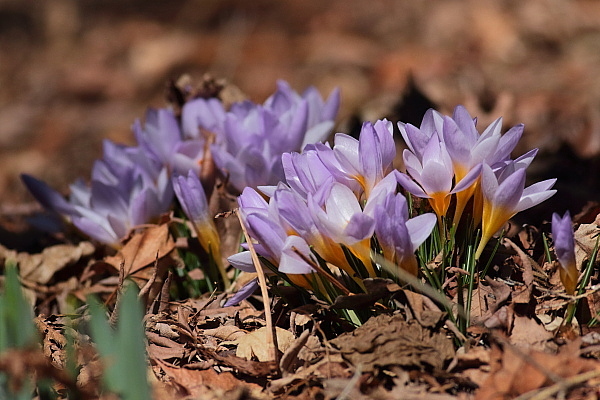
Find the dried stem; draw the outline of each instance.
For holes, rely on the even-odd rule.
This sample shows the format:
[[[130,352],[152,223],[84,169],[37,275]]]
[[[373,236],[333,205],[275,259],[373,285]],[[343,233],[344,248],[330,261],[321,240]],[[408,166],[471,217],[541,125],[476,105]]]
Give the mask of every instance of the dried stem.
[[[268,294],[268,290],[266,282],[265,274],[252,242],[240,213],[236,212],[243,232],[247,240],[248,249],[251,254],[252,260],[256,270],[263,300],[265,312],[265,320],[268,333],[267,338],[269,346],[269,358],[278,364],[277,337],[271,314]]]

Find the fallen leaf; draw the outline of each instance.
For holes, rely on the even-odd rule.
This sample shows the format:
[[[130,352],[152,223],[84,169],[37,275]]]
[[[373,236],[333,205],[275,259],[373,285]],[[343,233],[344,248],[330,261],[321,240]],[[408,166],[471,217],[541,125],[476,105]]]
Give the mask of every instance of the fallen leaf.
[[[152,226],[138,233],[135,233],[131,238],[115,256],[106,257],[105,261],[110,264],[118,271],[123,264],[126,275],[132,275],[148,266],[153,265],[157,259],[161,259],[173,251],[175,244],[171,235],[167,224]]]
[[[37,254],[19,253],[13,250],[9,250],[0,244],[0,259],[12,259],[18,262],[21,279],[43,285],[47,284],[51,280],[55,273],[66,267],[75,263],[82,258],[90,256],[94,253],[95,247],[89,242],[81,242],[77,245],[61,244],[45,248],[42,252]]]
[[[259,361],[270,361],[268,343],[267,337],[268,331],[266,327],[262,327],[239,338],[235,341],[238,345],[236,352],[236,356],[248,360],[250,360],[255,357]],[[277,341],[277,345],[280,352],[285,352],[295,339],[292,333],[276,326]]]
[[[555,345],[551,341],[553,338],[553,333],[548,331],[542,324],[538,323],[535,319],[522,316],[514,315],[513,325],[509,339],[512,344],[520,348],[527,348],[541,351],[555,349]]]
[[[244,381],[237,378],[230,372],[217,372],[211,368],[205,370],[201,370],[175,367],[163,361],[157,360],[159,366],[172,381],[172,383],[177,385],[185,390],[186,394],[194,398],[203,399],[208,398],[208,394],[213,391],[219,390],[222,396],[223,391],[227,392],[232,391],[241,386],[250,391],[258,393],[263,389],[257,384]]]
[[[520,395],[553,383],[553,379],[562,379],[577,375],[584,372],[600,369],[600,363],[595,360],[587,360],[579,357],[579,353],[570,346],[566,346],[557,354],[551,354],[530,350],[523,351],[510,346],[505,346],[504,352],[495,345],[492,349],[492,370],[489,377],[481,386],[475,397],[476,400],[490,400],[514,398]]]
[[[423,327],[415,320],[406,322],[401,314],[381,315],[373,317],[360,327],[352,332],[343,334],[329,342],[342,352],[343,357],[355,366],[361,364],[364,372],[369,372],[378,367],[398,366],[422,368],[431,367],[441,370],[454,356],[454,347],[451,339],[442,331],[431,330]]]

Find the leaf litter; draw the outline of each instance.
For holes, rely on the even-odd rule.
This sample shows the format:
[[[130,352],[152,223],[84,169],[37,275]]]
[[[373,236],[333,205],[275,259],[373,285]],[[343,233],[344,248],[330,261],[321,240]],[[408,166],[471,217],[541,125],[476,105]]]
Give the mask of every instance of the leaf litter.
[[[510,274],[504,278],[491,274],[473,290],[472,324],[465,341],[457,346],[456,337],[446,315],[424,295],[412,292],[382,278],[364,281],[369,294],[338,299],[336,306],[378,309],[379,314],[356,329],[332,329],[332,309],[319,303],[294,309],[282,298],[273,299],[280,363],[269,360],[263,309],[251,298],[234,307],[221,307],[226,297],[210,295],[179,302],[169,301],[160,309],[149,305],[146,316],[147,353],[154,381],[154,391],[164,398],[266,399],[271,398],[398,398],[467,399],[541,398],[563,394],[576,398],[597,395],[600,382],[600,330],[585,325],[598,311],[597,276],[592,277],[592,288],[583,295],[578,312],[578,328],[565,333],[561,320],[568,299],[561,297],[557,267],[541,258],[535,261],[515,238],[504,242],[510,256],[494,269],[498,271],[509,266]],[[98,251],[85,242],[75,245],[59,245],[34,255],[4,251],[3,257],[25,260],[27,267],[21,270],[23,283],[35,294],[32,301],[50,311],[37,317],[35,322],[42,339],[42,350],[3,354],[0,358],[0,369],[11,373],[17,379],[29,370],[56,379],[58,387],[72,385],[91,395],[99,384],[102,368],[88,338],[76,332],[71,326],[77,323],[64,316],[70,303],[57,298],[83,298],[92,293],[99,294],[107,304],[116,304],[119,287],[118,271],[136,278],[142,288],[155,278],[162,261],[171,266],[177,265],[175,245],[166,234],[166,225],[159,225],[135,234],[121,250],[97,260]],[[598,230],[597,224],[581,224],[576,234],[580,260],[588,258]],[[77,361],[83,366],[75,383],[65,375],[68,335],[77,335]],[[394,298],[399,308],[394,312],[381,308],[376,301],[385,296]],[[66,269],[77,271],[70,277],[63,277],[60,272]],[[59,279],[76,280],[71,287]],[[35,290],[45,284],[46,291]]]

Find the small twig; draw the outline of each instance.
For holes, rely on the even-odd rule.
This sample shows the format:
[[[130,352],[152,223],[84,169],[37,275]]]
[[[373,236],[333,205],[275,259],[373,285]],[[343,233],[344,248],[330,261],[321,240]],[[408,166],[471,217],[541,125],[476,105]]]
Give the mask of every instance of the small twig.
[[[138,298],[139,300],[143,300],[148,294],[150,290],[156,281],[158,273],[158,266],[159,254],[157,250],[155,261],[154,260],[153,272],[150,278],[146,283],[141,289],[138,294]]]
[[[269,358],[273,361],[278,364],[278,353],[277,338],[275,328],[273,324],[271,313],[265,274],[252,242],[240,213],[236,212],[243,232],[247,240],[248,250],[250,251],[252,260],[256,270],[263,300],[265,312],[265,320],[268,333],[267,338],[269,346]]]
[[[124,259],[120,262],[119,274],[119,278],[118,287],[116,293],[115,305],[109,319],[109,324],[114,327],[116,323],[118,316],[119,305],[121,300],[121,295],[123,288],[125,277],[125,263]]]

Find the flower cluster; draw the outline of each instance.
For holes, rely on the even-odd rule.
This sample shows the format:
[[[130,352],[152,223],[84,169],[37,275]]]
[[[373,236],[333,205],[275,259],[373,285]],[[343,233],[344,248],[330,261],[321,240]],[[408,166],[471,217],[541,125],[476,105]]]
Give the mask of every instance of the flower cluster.
[[[255,189],[247,187],[239,198],[240,213],[251,237],[258,242],[254,247],[258,254],[289,276],[292,282],[308,288],[314,277],[296,275],[314,273],[318,260],[341,269],[360,285],[363,278],[380,275],[377,264],[372,260],[371,248],[373,237],[377,239],[382,255],[392,263],[414,275],[418,273],[415,251],[430,234],[436,223],[436,216],[430,212],[410,219],[406,198],[397,191],[399,174],[392,166],[396,151],[391,123],[385,119],[374,123],[364,123],[358,140],[341,133],[336,134],[333,147],[327,144],[306,145],[302,153],[285,153],[282,158],[285,180],[277,185],[258,188],[270,199],[266,200]],[[246,271],[254,271],[249,250],[228,258],[232,265]],[[357,269],[356,262],[360,262],[363,266]]]
[[[452,116],[445,116],[433,110],[426,112],[420,127],[401,123],[397,124],[408,148],[402,153],[406,174],[395,170],[392,165],[396,154],[391,122],[384,120],[363,124],[358,140],[341,133],[336,134],[333,147],[322,143],[306,146],[301,153],[286,153],[281,156],[285,180],[276,186],[254,188],[246,188],[239,199],[240,212],[258,254],[285,274],[301,274],[314,273],[320,262],[337,267],[360,284],[361,278],[381,276],[381,267],[377,262],[376,252],[398,267],[416,276],[420,268],[414,253],[429,236],[437,222],[443,239],[447,233],[447,219],[452,215],[454,228],[460,223],[463,213],[469,212],[472,232],[480,228],[481,239],[473,245],[475,260],[479,259],[488,241],[516,213],[538,204],[553,195],[554,178],[525,187],[525,170],[538,152],[533,150],[514,160],[509,157],[523,133],[523,125],[518,125],[501,135],[502,119],[496,120],[480,134],[476,128],[477,120],[472,118],[464,107],[458,106]],[[407,199],[398,190],[399,185],[409,194],[426,199],[435,213],[425,213],[410,219]],[[247,271],[254,271],[249,252],[243,252],[228,258],[232,265]],[[300,286],[307,286],[315,277],[289,277]]]
[[[301,95],[293,91],[285,81],[278,81],[278,91],[266,100],[262,106],[248,101],[233,104],[227,113],[220,102],[214,99],[196,99],[184,105],[182,119],[184,127],[190,127],[183,133],[190,138],[200,138],[202,131],[213,133],[215,142],[211,147],[213,157],[218,168],[227,173],[231,183],[236,190],[241,193],[245,187],[256,187],[260,185],[274,185],[284,178],[281,160],[282,153],[301,150],[305,145],[325,140],[331,131],[339,106],[339,90],[333,90],[327,101],[323,100],[315,88],[311,87]]]
[[[132,127],[137,142],[137,146],[122,146],[105,140],[103,157],[94,163],[90,184],[80,180],[71,185],[71,194],[68,200],[42,182],[28,175],[21,177],[29,190],[44,207],[62,216],[90,237],[101,242],[116,246],[137,226],[154,221],[171,208],[175,194],[194,227],[204,248],[219,258],[219,242],[212,218],[208,216],[206,196],[198,177],[207,177],[206,189],[213,191],[210,182],[214,183],[214,163],[240,193],[246,185],[253,186],[275,184],[284,177],[280,154],[290,151],[299,151],[305,144],[323,140],[330,132],[339,104],[339,93],[336,89],[325,102],[315,88],[310,88],[302,95],[297,94],[284,82],[279,82],[277,91],[262,105],[246,101],[233,104],[230,110],[226,110],[219,99],[193,99],[185,103],[179,117],[170,109],[148,110],[144,124],[137,120]]]
[[[453,225],[458,225],[468,203],[473,198],[471,214],[476,227],[481,222],[482,235],[474,258],[479,259],[487,242],[517,213],[540,203],[553,195],[556,191],[551,189],[556,179],[545,180],[525,188],[526,170],[538,151],[533,150],[514,160],[509,158],[523,132],[523,125],[518,125],[501,135],[502,119],[498,119],[492,123],[480,134],[476,128],[477,120],[472,118],[464,107],[458,106],[450,118],[430,109],[424,117],[420,128],[407,124],[398,124],[408,148],[402,153],[407,173],[400,175],[400,184],[409,192],[415,196],[428,199],[440,221],[447,216],[452,197],[456,197],[453,220]]]

